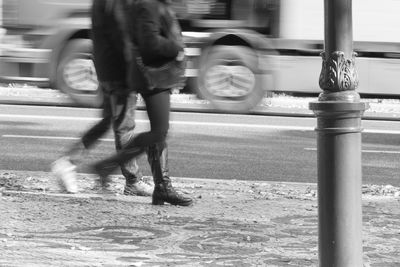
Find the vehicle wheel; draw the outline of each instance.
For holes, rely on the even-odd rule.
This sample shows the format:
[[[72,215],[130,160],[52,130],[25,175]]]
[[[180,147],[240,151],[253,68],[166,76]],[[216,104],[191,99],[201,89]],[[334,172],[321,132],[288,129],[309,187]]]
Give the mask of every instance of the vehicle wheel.
[[[67,44],[62,53],[57,69],[56,88],[67,94],[80,105],[91,107],[99,107],[102,103],[102,97],[101,90],[98,89],[98,84],[97,77],[92,57],[92,42],[88,39],[74,39]]]
[[[257,55],[251,48],[242,46],[221,46],[213,46],[204,51],[200,60],[200,67],[197,81],[198,85],[198,92],[200,97],[210,101],[217,109],[230,112],[247,112],[256,106],[262,99],[265,93],[263,86],[262,76],[259,72]]]

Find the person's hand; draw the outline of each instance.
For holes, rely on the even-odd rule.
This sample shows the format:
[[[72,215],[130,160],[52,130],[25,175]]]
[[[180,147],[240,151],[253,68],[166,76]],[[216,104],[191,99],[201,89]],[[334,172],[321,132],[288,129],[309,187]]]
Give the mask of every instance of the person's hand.
[[[177,56],[176,59],[178,61],[183,61],[185,56],[185,55],[184,51],[179,51]]]

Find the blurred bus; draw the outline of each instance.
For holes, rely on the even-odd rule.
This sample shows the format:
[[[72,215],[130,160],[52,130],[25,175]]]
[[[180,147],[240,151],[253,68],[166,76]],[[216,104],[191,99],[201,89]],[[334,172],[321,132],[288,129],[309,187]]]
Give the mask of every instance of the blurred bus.
[[[189,77],[188,89],[213,103],[216,108],[232,112],[242,112],[252,109],[265,96],[266,92],[291,92],[315,94],[321,92],[318,84],[322,61],[320,54],[323,50],[324,22],[324,9],[322,0],[172,0],[174,8],[180,20],[186,43],[186,53],[189,59],[186,75]],[[91,0],[3,0],[3,26],[7,31],[0,48],[0,76],[5,80],[30,82],[59,89],[85,105],[98,105],[97,81],[91,58],[90,26],[89,11]],[[354,49],[358,54],[356,61],[356,69],[359,75],[360,84],[357,91],[362,94],[394,96],[400,95],[396,82],[396,74],[400,72],[400,15],[400,1],[384,0],[378,2],[371,0],[353,0],[353,25]]]

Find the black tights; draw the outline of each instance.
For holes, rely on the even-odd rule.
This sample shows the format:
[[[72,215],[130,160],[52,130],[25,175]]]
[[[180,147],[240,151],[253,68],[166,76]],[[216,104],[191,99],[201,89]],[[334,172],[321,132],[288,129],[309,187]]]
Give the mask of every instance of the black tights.
[[[143,95],[150,124],[150,131],[138,134],[133,140],[126,145],[124,149],[129,149],[135,147],[147,148],[148,147],[155,144],[164,142],[166,138],[168,132],[169,126],[170,102],[170,90],[166,90],[155,94],[149,95]]]
[[[165,142],[169,127],[170,101],[170,90],[165,90],[157,93],[142,96],[145,102],[148,116],[150,123],[150,131],[141,133],[128,142],[118,153],[100,162],[99,164],[101,168],[106,169],[111,172],[120,165],[136,157],[145,152],[146,148],[150,147],[154,145],[161,144]]]

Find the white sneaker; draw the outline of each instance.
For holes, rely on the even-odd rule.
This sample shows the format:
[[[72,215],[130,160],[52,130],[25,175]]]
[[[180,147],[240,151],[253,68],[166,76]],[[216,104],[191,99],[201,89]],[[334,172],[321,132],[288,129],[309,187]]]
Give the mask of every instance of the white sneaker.
[[[133,183],[126,183],[123,193],[124,195],[137,196],[152,196],[154,188],[154,184],[153,186],[146,182],[142,180],[138,180],[137,182]]]
[[[76,180],[76,166],[70,161],[68,157],[63,157],[59,159],[52,163],[51,169],[54,175],[57,177],[59,185],[68,192],[71,193],[77,193],[78,191]]]

